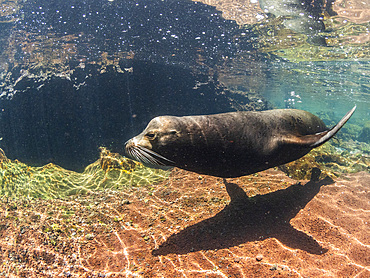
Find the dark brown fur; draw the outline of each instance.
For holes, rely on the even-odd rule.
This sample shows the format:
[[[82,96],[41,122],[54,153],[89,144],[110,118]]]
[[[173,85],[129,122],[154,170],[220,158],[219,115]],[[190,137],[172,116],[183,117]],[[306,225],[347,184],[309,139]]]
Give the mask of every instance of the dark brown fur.
[[[153,119],[142,133],[127,142],[126,149],[129,154],[147,164],[152,164],[174,166],[194,172],[221,177],[236,177],[254,173],[298,159],[308,153],[311,149],[324,143],[332,137],[344,124],[354,112],[355,106],[335,127],[329,130],[318,117],[306,111],[291,109],[281,109],[258,112],[236,112],[212,115],[179,117],[169,116],[161,116]],[[132,150],[138,147],[159,155],[155,163],[149,163],[132,154]]]

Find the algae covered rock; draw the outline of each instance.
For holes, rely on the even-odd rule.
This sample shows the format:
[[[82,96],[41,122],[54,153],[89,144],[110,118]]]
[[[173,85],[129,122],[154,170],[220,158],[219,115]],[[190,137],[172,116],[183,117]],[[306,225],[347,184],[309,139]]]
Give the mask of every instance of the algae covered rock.
[[[370,171],[370,162],[369,155],[364,151],[360,151],[359,142],[350,141],[346,142],[340,140],[341,144],[346,145],[347,149],[343,149],[339,147],[335,147],[331,143],[327,143],[320,147],[312,150],[310,153],[299,159],[289,163],[277,167],[284,172],[290,177],[297,180],[306,179],[310,179],[312,169],[317,168],[322,169],[321,178],[328,176],[332,178],[339,176],[344,173],[352,173],[362,171]],[[364,148],[369,144],[363,143]]]
[[[129,187],[151,185],[168,178],[169,172],[158,169],[147,168],[142,164],[116,154],[109,152],[106,148],[101,148],[100,159],[86,167],[83,173],[79,173],[67,170],[51,163],[41,167],[32,167],[18,161],[14,161],[7,159],[4,152],[0,149],[0,192],[1,196],[13,198],[25,197],[28,198],[41,198],[45,199],[56,198],[61,198],[72,195],[78,194],[82,194],[98,190],[122,190]]]

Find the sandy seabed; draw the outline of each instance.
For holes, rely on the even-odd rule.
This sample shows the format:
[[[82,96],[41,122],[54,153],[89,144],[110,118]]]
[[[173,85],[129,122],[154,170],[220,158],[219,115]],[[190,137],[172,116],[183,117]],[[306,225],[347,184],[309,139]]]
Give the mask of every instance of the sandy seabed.
[[[7,277],[359,277],[370,277],[370,174],[366,172],[344,175],[334,181],[330,178],[295,181],[276,169],[236,179],[227,179],[226,184],[222,179],[174,169],[169,179],[157,185],[130,188],[123,191],[101,191],[63,199],[45,200],[7,200],[3,198],[0,207],[0,256],[1,260],[0,275]]]

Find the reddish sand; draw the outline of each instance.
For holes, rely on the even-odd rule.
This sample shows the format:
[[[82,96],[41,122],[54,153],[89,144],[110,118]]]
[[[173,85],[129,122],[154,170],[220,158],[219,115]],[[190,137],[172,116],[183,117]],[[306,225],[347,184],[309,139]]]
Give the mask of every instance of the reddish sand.
[[[0,273],[9,277],[238,277],[370,277],[370,232],[369,228],[370,212],[370,174],[363,172],[347,175],[335,181],[329,179],[296,182],[279,171],[271,170],[237,179],[228,179],[225,187],[222,179],[194,174],[176,169],[169,180],[159,185],[129,189],[124,192],[108,192],[92,193],[86,196],[75,196],[67,200],[3,201],[1,205],[0,236],[1,260]]]

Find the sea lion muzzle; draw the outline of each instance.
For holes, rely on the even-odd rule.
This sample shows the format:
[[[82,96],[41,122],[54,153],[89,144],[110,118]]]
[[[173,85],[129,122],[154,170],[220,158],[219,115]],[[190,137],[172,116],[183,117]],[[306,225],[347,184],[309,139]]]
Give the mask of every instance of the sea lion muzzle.
[[[132,142],[128,141],[127,145],[126,146],[126,151],[129,156],[135,160],[136,160],[143,163],[143,164],[156,166],[170,166],[167,164],[173,164],[174,162],[147,148],[141,146]]]

